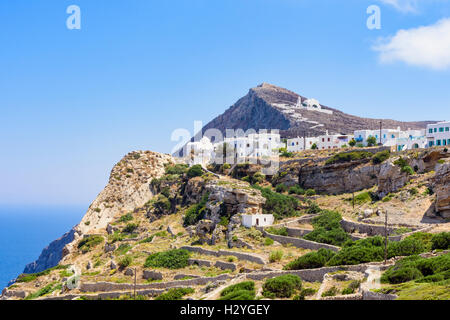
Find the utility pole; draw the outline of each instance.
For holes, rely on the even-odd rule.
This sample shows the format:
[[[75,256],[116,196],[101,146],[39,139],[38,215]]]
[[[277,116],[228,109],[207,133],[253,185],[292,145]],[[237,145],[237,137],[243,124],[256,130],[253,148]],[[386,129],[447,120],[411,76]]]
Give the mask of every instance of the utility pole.
[[[134,268],[134,300],[136,300],[136,286],[137,272],[136,268]]]
[[[388,227],[387,229],[388,223],[388,211],[389,210],[385,209],[385,250],[384,263],[386,266],[387,262],[387,253],[388,235]]]

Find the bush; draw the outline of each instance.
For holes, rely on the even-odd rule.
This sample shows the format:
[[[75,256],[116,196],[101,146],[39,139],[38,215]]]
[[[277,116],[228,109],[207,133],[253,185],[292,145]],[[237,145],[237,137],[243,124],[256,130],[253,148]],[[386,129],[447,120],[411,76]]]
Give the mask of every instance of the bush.
[[[223,290],[222,290],[220,294],[221,296],[225,296],[234,291],[245,290],[251,291],[255,290],[255,285],[253,281],[246,281],[233,285],[229,286]]]
[[[188,266],[188,260],[190,256],[189,251],[182,249],[174,249],[168,251],[155,253],[149,256],[146,260],[144,267],[148,268],[150,267],[154,268],[158,268],[179,269]]]
[[[199,203],[191,206],[192,207],[188,208],[184,217],[184,226],[195,225],[198,221],[202,220],[206,212],[206,204],[209,198],[209,193],[208,193],[204,195]]]
[[[119,267],[122,269],[128,267],[132,262],[132,257],[130,256],[126,256],[122,258],[121,258],[118,263]]]
[[[165,173],[168,175],[181,175],[187,172],[188,170],[188,165],[184,164],[174,164],[176,165],[171,165],[166,167]]]
[[[360,160],[372,157],[372,153],[364,151],[357,151],[353,152],[349,152],[339,153],[335,155],[326,161],[325,164],[328,165],[339,163],[352,162],[350,161]]]
[[[196,291],[192,288],[172,288],[167,291],[167,292],[162,294],[155,298],[155,300],[182,300],[182,297],[186,295],[194,293]]]
[[[133,218],[133,217],[131,213],[128,213],[120,217],[119,222],[128,222],[134,219]]]
[[[432,250],[438,249],[442,249],[445,250],[450,249],[450,232],[441,232],[443,233],[436,234],[432,237],[431,241],[432,245]]]
[[[371,136],[367,138],[367,145],[368,147],[375,146],[377,143],[377,139],[375,137]]]
[[[221,296],[220,300],[254,300],[256,295],[254,282],[252,281],[245,281],[228,287],[221,291],[220,296]]]
[[[78,245],[78,249],[79,249],[83,252],[81,253],[86,253],[90,251],[93,248],[102,243],[103,243],[104,239],[102,236],[96,235],[90,235],[92,236],[88,236],[79,241]]]
[[[201,176],[203,175],[203,170],[201,166],[202,165],[193,165],[187,172],[187,176],[190,178]]]
[[[275,250],[277,251],[272,251],[269,256],[269,260],[271,263],[276,262],[281,260],[283,256],[283,252],[280,250]]]
[[[285,270],[296,270],[307,269],[320,268],[326,265],[326,263],[336,254],[332,251],[327,249],[322,248],[317,251],[308,253],[302,256],[291,262],[284,267]]]
[[[379,152],[374,155],[372,159],[372,163],[375,164],[380,164],[384,162],[385,161],[390,158],[390,152],[389,150],[386,150]]]
[[[322,293],[322,297],[327,297],[336,296],[338,294],[338,290],[337,288],[333,286],[333,287],[326,291]]]
[[[266,280],[263,286],[263,296],[270,298],[275,298],[273,297],[282,298],[290,298],[294,294],[295,290],[301,290],[302,282],[299,276],[287,274],[270,279]]]
[[[355,199],[355,204],[361,205],[365,203],[370,202],[373,200],[372,195],[370,192],[362,192],[355,196],[354,201]],[[350,201],[353,201],[353,198],[351,198]]]
[[[342,218],[338,212],[330,211],[323,211],[319,216],[315,217],[312,221],[313,226],[314,230],[303,237],[304,239],[317,242],[334,245],[340,246],[341,245],[350,239],[350,237],[341,226],[340,222]]]
[[[130,223],[128,224],[123,228],[122,232],[125,233],[131,234],[140,226],[136,223]]]
[[[261,191],[262,196],[267,200],[263,205],[263,214],[273,214],[276,219],[280,219],[284,217],[290,217],[298,215],[298,213],[296,210],[299,204],[298,200],[291,196],[281,194],[273,191],[269,188],[264,188],[256,185],[252,187]]]
[[[289,188],[289,194],[294,194],[301,195],[305,194],[305,190],[300,187],[301,186],[295,185],[297,186],[291,186],[293,187]]]
[[[343,289],[341,294],[343,295],[347,295],[352,294],[356,291],[353,289],[348,287]]]
[[[405,282],[420,278],[423,276],[420,272],[420,271],[415,268],[411,267],[406,267],[408,268],[403,268],[396,270],[394,270],[386,275],[387,281],[388,279],[389,283],[396,284]]]
[[[264,244],[265,246],[269,246],[274,244],[274,240],[270,238],[265,238],[264,240]]]
[[[417,239],[410,238],[397,242],[389,242],[388,247],[388,258],[394,257],[397,256],[408,256],[412,255],[419,254],[425,251],[425,247],[423,243],[419,240]]]
[[[270,227],[266,229],[267,232],[271,234],[283,236],[288,236],[288,233],[286,227],[277,228],[273,227]]]
[[[305,191],[305,195],[307,196],[311,196],[316,195],[316,191],[313,189],[308,189]]]
[[[354,147],[357,143],[355,139],[353,138],[352,138],[349,143],[349,146]]]
[[[288,187],[284,184],[279,184],[275,187],[275,191],[279,193],[283,193],[287,191]]]

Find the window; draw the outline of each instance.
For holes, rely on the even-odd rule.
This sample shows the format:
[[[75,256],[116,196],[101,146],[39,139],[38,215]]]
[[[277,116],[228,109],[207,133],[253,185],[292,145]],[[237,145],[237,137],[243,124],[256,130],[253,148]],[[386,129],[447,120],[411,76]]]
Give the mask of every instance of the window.
[[[450,128],[450,127],[446,127],[445,130],[447,132],[449,132]]]
[[[433,133],[433,129],[429,129],[429,133]]]
[[[439,128],[439,132],[444,132],[444,127],[440,127],[442,128]]]
[[[434,141],[429,141],[429,147],[432,147],[434,143],[432,142]]]
[[[330,138],[328,138],[328,142],[330,142]]]
[[[434,132],[436,133],[437,132],[437,128],[434,128]]]
[[[440,140],[436,140],[436,144],[437,146],[441,146],[441,140],[439,139]]]
[[[322,142],[325,142],[325,140],[326,139],[322,138]]]
[[[444,138],[443,140],[443,145],[446,146],[447,144],[447,142]]]
[[[448,145],[450,145],[450,139],[448,139],[447,142]]]
[[[392,133],[391,138],[394,139],[395,137],[394,133],[393,135]]]
[[[386,139],[386,134],[385,135],[384,133],[383,138]]]
[[[291,145],[294,146],[295,145],[293,141]],[[297,142],[297,144],[298,144],[298,143]]]

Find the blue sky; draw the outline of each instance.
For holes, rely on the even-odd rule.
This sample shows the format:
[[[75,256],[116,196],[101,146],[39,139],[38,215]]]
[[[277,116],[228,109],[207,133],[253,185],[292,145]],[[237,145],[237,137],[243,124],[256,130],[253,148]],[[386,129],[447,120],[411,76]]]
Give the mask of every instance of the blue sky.
[[[125,154],[136,149],[170,152],[174,144],[169,138],[175,128],[193,129],[193,120],[207,122],[224,111],[251,88],[263,82],[276,84],[351,114],[362,116],[403,120],[450,120],[450,60],[445,45],[448,34],[447,24],[437,24],[442,19],[450,18],[450,2],[443,0],[345,0],[205,0],[163,1],[141,0],[120,1],[94,0],[19,0],[0,2],[0,120],[0,204],[89,205],[106,183],[112,166]],[[68,30],[66,8],[73,3],[81,8],[81,30]],[[373,3],[381,8],[381,30],[368,30],[366,8]],[[442,39],[426,42],[426,48],[415,48],[424,39]]]

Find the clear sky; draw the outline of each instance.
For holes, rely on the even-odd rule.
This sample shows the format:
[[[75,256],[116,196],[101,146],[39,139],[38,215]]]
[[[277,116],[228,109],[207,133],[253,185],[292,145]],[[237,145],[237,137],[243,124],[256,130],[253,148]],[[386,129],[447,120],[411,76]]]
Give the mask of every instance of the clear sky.
[[[193,129],[193,120],[207,122],[224,111],[253,87],[263,82],[269,82],[317,99],[323,104],[360,116],[406,120],[450,120],[450,1],[442,0],[181,0],[164,1],[142,0],[17,0],[0,2],[0,204],[89,205],[106,183],[112,166],[125,154],[136,149],[170,152],[175,144],[169,138],[175,128]],[[81,30],[70,30],[66,28],[67,7],[74,4],[81,8]],[[381,10],[381,29],[368,30],[366,8],[377,4]]]

